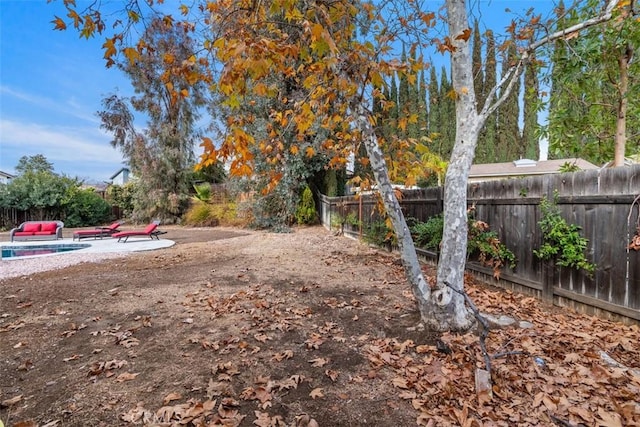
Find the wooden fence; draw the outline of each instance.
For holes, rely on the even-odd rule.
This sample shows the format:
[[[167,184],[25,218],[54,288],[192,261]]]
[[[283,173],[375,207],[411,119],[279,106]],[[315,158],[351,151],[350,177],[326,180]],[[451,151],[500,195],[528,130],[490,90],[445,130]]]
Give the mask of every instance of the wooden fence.
[[[20,224],[25,221],[31,220],[33,219],[30,214],[30,212],[17,210],[18,209],[0,208],[0,230],[8,230]]]
[[[541,298],[591,313],[612,317],[640,321],[640,252],[627,248],[639,225],[640,208],[634,201],[640,193],[640,166],[628,167],[476,183],[468,185],[467,196],[469,206],[475,206],[475,218],[487,222],[517,258],[516,268],[503,270],[499,281],[492,278],[492,271],[476,262],[468,261],[466,267],[485,281],[497,285],[531,293]],[[582,227],[581,234],[588,239],[587,259],[596,264],[596,271],[592,276],[574,269],[557,267],[551,262],[541,261],[532,252],[541,246],[542,236],[538,223],[541,218],[539,204],[543,197],[552,200],[556,191],[562,216],[570,223]],[[354,236],[362,235],[367,226],[380,219],[373,196],[329,198],[321,195],[319,210],[322,222],[326,227],[335,228],[342,218],[350,216],[361,221],[361,227],[345,223],[344,232]],[[404,191],[401,202],[405,217],[423,221],[443,211],[443,188],[430,188],[421,190]],[[418,253],[426,258],[435,259],[437,254],[424,251]]]
[[[39,220],[43,218],[35,217],[33,210],[24,211],[13,208],[0,208],[0,231],[5,230],[9,230],[19,225],[23,222],[33,220]],[[123,218],[123,210],[117,206],[111,206],[111,215],[114,220]],[[44,218],[47,219],[58,220],[61,218]]]

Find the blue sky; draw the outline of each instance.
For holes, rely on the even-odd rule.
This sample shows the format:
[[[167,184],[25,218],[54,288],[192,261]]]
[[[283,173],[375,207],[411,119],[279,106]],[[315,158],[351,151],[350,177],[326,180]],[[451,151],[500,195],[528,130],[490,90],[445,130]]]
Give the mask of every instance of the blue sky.
[[[104,41],[103,35],[89,40],[80,39],[74,30],[54,31],[51,23],[54,15],[62,16],[66,14],[61,0],[47,4],[46,0],[0,0],[0,171],[12,173],[20,157],[42,154],[54,165],[55,172],[82,179],[88,182],[105,182],[123,166],[122,155],[109,144],[110,136],[102,131],[95,113],[101,109],[101,98],[117,91],[120,95],[131,95],[131,87],[119,70],[105,68],[101,46]],[[547,0],[518,1],[514,0],[481,1],[483,18],[498,22],[505,19],[505,7],[519,13],[529,7],[548,8],[551,2]],[[506,24],[495,24],[494,29],[501,30]],[[88,0],[76,0],[79,6]],[[429,5],[437,3],[429,1]]]
[[[75,31],[54,31],[51,22],[55,14],[65,16],[61,1],[47,4],[45,0],[0,0],[0,170],[12,174],[20,156],[42,154],[54,165],[55,172],[94,182],[106,181],[123,166],[121,154],[109,144],[110,138],[99,127],[99,121],[95,114],[101,107],[101,98],[117,90],[124,94],[131,92],[129,83],[117,69],[105,69],[101,48],[104,39],[81,40]]]

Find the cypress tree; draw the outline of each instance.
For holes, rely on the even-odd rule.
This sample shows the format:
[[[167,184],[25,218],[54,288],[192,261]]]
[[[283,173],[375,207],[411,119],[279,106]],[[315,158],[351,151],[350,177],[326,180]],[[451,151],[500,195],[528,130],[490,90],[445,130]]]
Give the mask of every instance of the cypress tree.
[[[403,139],[407,137],[408,130],[406,126],[410,110],[409,101],[409,84],[407,74],[406,72],[400,72],[398,76],[399,84],[397,94],[397,120],[396,124],[398,125],[396,132],[399,138]],[[403,46],[401,56],[401,63],[406,66],[407,63],[407,58],[404,45]],[[400,125],[401,121],[405,123],[405,127],[401,129]]]
[[[497,83],[497,71],[496,46],[494,36],[492,31],[488,30],[485,35],[487,48],[485,64],[485,80],[483,89],[483,100],[487,100],[490,91]],[[481,138],[484,154],[483,163],[492,163],[497,161],[496,148],[497,140],[497,113],[493,112],[488,118],[485,124]],[[489,102],[496,102],[495,94]]]
[[[389,97],[387,99],[393,104],[389,110],[389,124],[393,130],[391,134],[397,134],[397,126],[398,120],[400,116],[399,111],[399,107],[398,88],[396,82],[395,76],[392,76],[391,80]]]
[[[421,133],[420,126],[420,120],[421,112],[424,108],[424,98],[421,99],[421,83],[417,75],[413,84],[409,80],[407,84],[408,88],[407,100],[406,100],[404,109],[406,118],[410,118],[412,116],[416,116],[416,122],[408,122],[406,136],[410,138],[418,139]],[[411,64],[415,64],[417,62],[415,51],[413,51],[411,57]]]
[[[539,145],[537,136],[538,120],[537,116],[538,110],[538,106],[540,102],[539,95],[539,83],[537,75],[537,62],[534,55],[526,67],[524,77],[524,121],[522,133],[522,139],[520,157],[537,160],[539,157]]]
[[[439,154],[445,159],[449,159],[451,155],[455,139],[455,102],[452,83],[448,78],[446,69],[443,65],[441,72],[441,80],[439,92],[440,96],[440,125],[441,141],[440,146],[441,148]]]
[[[424,70],[421,71],[417,86],[417,93],[418,101],[417,105],[418,121],[417,125],[418,133],[417,137],[428,136],[428,120],[427,97],[427,85],[425,79],[425,75]]]
[[[485,92],[484,87],[484,76],[482,68],[482,44],[478,20],[475,19],[472,43],[473,47],[472,56],[472,70],[474,78],[474,86],[477,105],[481,108],[484,104],[484,96]]]
[[[521,138],[518,124],[519,114],[519,100],[520,85],[516,85],[510,94],[498,110],[496,155],[498,162],[506,162],[516,160],[520,151],[519,147]],[[511,62],[515,59],[516,53],[515,43],[511,42],[505,53],[502,64],[502,77],[509,70]]]
[[[439,121],[440,123],[439,102],[439,89],[437,76],[435,68],[431,67],[429,80],[428,93],[428,131],[431,138],[436,138],[440,130]],[[439,151],[438,154],[442,154]]]
[[[399,76],[398,103],[399,111],[406,110],[406,106],[409,100],[409,84],[406,71]],[[407,64],[407,56],[403,45],[401,56],[401,61],[402,65]],[[402,115],[400,113],[400,118]]]
[[[395,126],[392,122],[392,110],[389,108],[385,108],[383,112],[381,117],[381,121],[380,125],[382,129],[381,133],[384,140],[389,140],[390,136],[395,133]],[[385,102],[391,102],[391,91],[390,84],[385,84],[383,90]]]

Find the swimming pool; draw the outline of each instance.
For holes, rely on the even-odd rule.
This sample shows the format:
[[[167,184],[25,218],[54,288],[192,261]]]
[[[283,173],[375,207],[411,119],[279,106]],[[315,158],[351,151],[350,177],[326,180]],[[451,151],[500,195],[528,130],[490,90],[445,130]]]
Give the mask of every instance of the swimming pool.
[[[79,244],[67,243],[69,244],[47,245],[12,246],[2,246],[2,251],[1,258],[11,258],[32,256],[41,255],[47,255],[72,251],[87,248],[91,246],[90,244]]]

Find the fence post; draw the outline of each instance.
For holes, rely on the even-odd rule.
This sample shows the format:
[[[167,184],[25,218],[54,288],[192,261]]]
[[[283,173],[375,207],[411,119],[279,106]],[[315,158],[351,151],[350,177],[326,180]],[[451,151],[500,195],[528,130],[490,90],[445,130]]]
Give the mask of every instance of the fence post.
[[[363,235],[362,216],[362,195],[361,193],[358,199],[359,201],[359,212],[358,216],[359,220],[358,219],[359,229],[359,239],[362,240]]]

